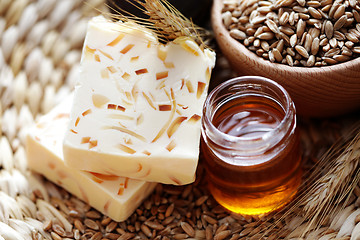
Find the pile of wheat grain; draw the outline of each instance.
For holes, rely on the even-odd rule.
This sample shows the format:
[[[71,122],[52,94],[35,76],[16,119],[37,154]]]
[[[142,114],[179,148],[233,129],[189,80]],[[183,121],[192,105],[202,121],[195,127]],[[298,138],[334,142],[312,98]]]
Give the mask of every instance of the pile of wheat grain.
[[[274,62],[285,64],[292,66],[316,67],[331,65],[347,61],[359,57],[360,49],[359,41],[360,35],[360,6],[358,0],[313,0],[309,1],[301,0],[260,0],[238,1],[229,0],[224,2],[223,14],[222,14],[224,25],[229,31],[231,36],[241,42],[250,50],[254,52],[259,56]]]

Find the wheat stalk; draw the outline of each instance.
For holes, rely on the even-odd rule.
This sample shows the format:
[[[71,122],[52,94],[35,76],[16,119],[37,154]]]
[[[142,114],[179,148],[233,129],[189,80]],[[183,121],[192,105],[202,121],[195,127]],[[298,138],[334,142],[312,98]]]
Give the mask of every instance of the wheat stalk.
[[[282,211],[274,214],[274,216],[270,217],[262,224],[263,228],[262,233],[266,236],[278,226],[290,219],[294,219],[293,227],[289,227],[295,231],[287,238],[298,237],[303,237],[308,233],[318,231],[321,226],[328,225],[329,216],[335,215],[348,205],[353,191],[360,181],[360,168],[358,168],[360,160],[360,122],[357,122],[350,132],[333,145],[321,158],[317,164],[306,173],[307,177],[302,184],[300,192],[296,198]],[[334,207],[339,205],[339,209]]]
[[[206,43],[211,39],[211,35],[209,31],[196,25],[175,8],[171,4],[165,0],[149,0],[145,1],[139,0],[125,0],[140,10],[149,17],[145,19],[132,14],[123,9],[111,9],[117,14],[109,14],[111,18],[123,21],[133,21],[150,29],[155,33],[162,42],[168,42],[183,36],[189,37],[205,48]]]
[[[333,160],[331,158],[338,153],[335,145],[334,153],[326,156],[322,160],[320,166],[317,171],[320,173],[325,171],[326,173],[312,184],[307,192],[299,202],[298,208],[302,209],[301,211],[305,219],[309,219],[308,224],[309,228],[314,227],[319,227],[321,223],[323,223],[325,218],[334,210],[334,206],[341,204],[345,200],[344,206],[346,204],[347,200],[360,180],[358,167],[360,159],[360,132],[358,132],[352,140],[347,143],[344,147],[340,147],[341,154]]]

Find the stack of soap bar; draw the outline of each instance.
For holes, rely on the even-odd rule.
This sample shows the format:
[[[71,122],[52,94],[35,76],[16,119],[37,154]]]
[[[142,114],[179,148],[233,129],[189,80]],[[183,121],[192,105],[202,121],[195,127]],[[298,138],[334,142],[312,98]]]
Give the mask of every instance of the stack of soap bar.
[[[72,104],[72,97],[70,97],[63,102],[45,116],[41,117],[36,125],[29,132],[27,139],[27,156],[29,168],[43,175],[79,198],[83,200],[96,209],[104,214],[117,221],[125,221],[141,203],[153,190],[156,184],[148,182],[130,179],[123,177],[80,171],[66,166],[64,162],[62,148],[65,131],[69,122],[70,107]]]
[[[195,41],[187,37],[180,37],[165,45],[160,43],[154,33],[139,25],[129,22],[112,22],[102,17],[95,17],[89,23],[82,56],[80,77],[75,90],[75,95],[70,118],[70,123],[65,135],[64,148],[65,163],[70,167],[102,174],[115,175],[161,183],[180,185],[193,182],[198,161],[200,134],[200,121],[212,69],[215,63],[215,54],[210,50],[201,48]]]

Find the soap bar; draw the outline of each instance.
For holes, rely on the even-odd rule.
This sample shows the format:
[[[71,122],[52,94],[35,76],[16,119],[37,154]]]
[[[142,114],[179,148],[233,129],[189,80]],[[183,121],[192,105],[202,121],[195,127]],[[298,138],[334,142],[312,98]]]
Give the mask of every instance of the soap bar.
[[[50,180],[84,201],[99,211],[116,221],[125,221],[141,203],[153,190],[157,183],[152,183],[128,178],[82,171],[70,168],[64,164],[62,145],[65,131],[67,127],[69,120],[70,107],[72,103],[72,97],[69,97],[46,115],[40,118],[36,125],[30,129],[27,138],[27,158],[29,168],[43,175]]]
[[[72,107],[69,127],[66,133],[64,144],[65,163],[74,168],[104,174],[116,175],[155,182],[178,185],[188,184],[194,181],[196,168],[198,162],[202,109],[206,96],[211,73],[215,63],[215,55],[213,51],[199,47],[195,41],[188,37],[180,37],[166,44],[160,44],[155,33],[135,23],[112,22],[100,16],[92,19],[89,23],[83,49],[80,69],[81,73],[75,89],[75,100]]]

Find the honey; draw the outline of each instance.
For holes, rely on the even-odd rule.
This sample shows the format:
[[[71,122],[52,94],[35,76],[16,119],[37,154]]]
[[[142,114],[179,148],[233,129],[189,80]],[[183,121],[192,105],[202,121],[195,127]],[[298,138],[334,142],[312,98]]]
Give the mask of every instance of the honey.
[[[288,94],[281,86],[270,80],[258,77],[243,77],[228,81],[212,91],[205,104],[203,117],[202,134],[202,148],[206,170],[209,190],[217,201],[223,206],[233,212],[245,215],[259,215],[271,212],[283,206],[293,198],[301,182],[301,158],[298,133],[296,126],[295,108]]]

